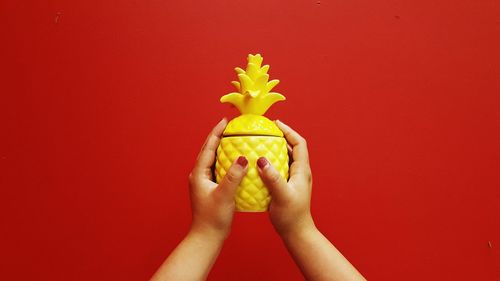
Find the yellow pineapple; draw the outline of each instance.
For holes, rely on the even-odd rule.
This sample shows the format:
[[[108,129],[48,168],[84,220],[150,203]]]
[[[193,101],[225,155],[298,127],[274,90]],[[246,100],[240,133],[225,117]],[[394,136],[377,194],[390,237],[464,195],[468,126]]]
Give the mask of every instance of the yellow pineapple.
[[[278,101],[285,100],[285,96],[270,91],[278,84],[279,80],[269,80],[269,65],[261,66],[263,59],[260,54],[252,55],[250,53],[246,70],[235,68],[239,81],[231,81],[238,91],[225,95],[219,100],[223,103],[230,103],[240,110],[241,115],[231,120],[225,130],[217,151],[217,159],[215,169],[216,181],[219,183],[225,175],[232,163],[241,155],[245,156],[248,160],[248,171],[237,190],[235,198],[236,210],[251,212],[262,212],[267,210],[271,199],[268,191],[258,174],[256,162],[259,157],[266,157],[276,168],[284,178],[288,179],[288,161],[287,144],[282,132],[272,121],[262,115],[268,110],[271,105]]]

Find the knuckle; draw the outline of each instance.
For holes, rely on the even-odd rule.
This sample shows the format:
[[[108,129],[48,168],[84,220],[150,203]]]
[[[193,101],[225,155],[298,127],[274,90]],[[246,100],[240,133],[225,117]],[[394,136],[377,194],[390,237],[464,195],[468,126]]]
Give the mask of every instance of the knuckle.
[[[275,184],[279,183],[281,179],[281,175],[280,174],[276,172],[273,172],[269,174],[268,178],[268,182],[271,184]]]
[[[226,175],[225,178],[226,176],[227,181],[232,183],[237,182],[239,177],[238,178],[238,174],[233,171],[230,170]]]

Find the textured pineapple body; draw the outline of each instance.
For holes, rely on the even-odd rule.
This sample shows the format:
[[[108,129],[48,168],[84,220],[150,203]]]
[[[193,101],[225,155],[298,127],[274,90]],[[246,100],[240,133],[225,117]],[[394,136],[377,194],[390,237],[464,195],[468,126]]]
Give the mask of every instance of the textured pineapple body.
[[[259,136],[251,135],[249,136],[227,136],[222,138],[217,151],[217,159],[215,169],[216,182],[219,183],[226,174],[229,168],[238,157],[244,155],[248,160],[248,171],[237,190],[235,197],[236,211],[258,212],[267,211],[271,198],[268,190],[262,181],[257,171],[256,162],[259,157],[266,157],[278,171],[284,179],[288,179],[288,159],[287,142],[283,137],[277,136]]]

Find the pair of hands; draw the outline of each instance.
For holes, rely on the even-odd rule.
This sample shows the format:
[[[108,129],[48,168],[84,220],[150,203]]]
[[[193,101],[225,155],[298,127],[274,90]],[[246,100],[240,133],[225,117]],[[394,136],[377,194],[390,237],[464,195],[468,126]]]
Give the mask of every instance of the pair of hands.
[[[243,157],[238,158],[233,164],[219,185],[213,181],[211,169],[214,163],[217,148],[224,130],[227,124],[227,120],[223,119],[213,128],[201,150],[194,168],[189,176],[190,193],[193,219],[191,227],[191,231],[205,235],[210,235],[224,240],[229,235],[235,208],[234,197],[236,190],[247,171],[248,161]],[[265,184],[268,188],[272,197],[269,209],[269,215],[272,223],[279,235],[284,236],[290,233],[296,233],[315,226],[310,212],[310,202],[312,183],[312,178],[306,141],[298,133],[282,122],[276,121],[277,126],[282,130],[289,145],[289,152],[292,156],[293,161],[290,167],[290,177],[287,183],[269,161],[262,156],[257,162],[259,174]]]
[[[287,183],[272,165],[264,158],[259,158],[257,162],[259,175],[270,191],[272,198],[269,210],[269,216],[274,227],[283,240],[286,247],[307,280],[314,281],[337,281],[344,280],[360,281],[365,279],[315,226],[310,211],[310,201],[312,181],[306,142],[297,132],[281,122],[276,121],[277,126],[282,130],[289,145],[289,152],[293,161],[290,168],[290,178]],[[236,190],[247,171],[248,161],[243,157],[239,157],[232,165],[219,185],[213,181],[211,169],[215,160],[216,150],[227,122],[224,118],[210,133],[199,155],[195,166],[189,177],[193,219],[190,232],[179,244],[160,267],[151,279],[153,281],[181,280],[186,281],[205,280],[222,247],[224,240],[229,234],[235,208],[234,197]]]

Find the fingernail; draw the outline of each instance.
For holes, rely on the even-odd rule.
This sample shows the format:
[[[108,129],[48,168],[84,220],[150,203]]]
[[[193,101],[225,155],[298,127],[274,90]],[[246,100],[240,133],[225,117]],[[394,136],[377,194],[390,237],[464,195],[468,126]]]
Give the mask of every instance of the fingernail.
[[[260,157],[257,161],[257,163],[258,167],[262,169],[266,167],[269,163],[267,159],[264,157]]]
[[[279,126],[280,126],[284,127],[282,126],[287,127],[289,126],[287,125],[283,122],[280,120],[276,120],[276,124]]]
[[[248,161],[244,156],[240,156],[237,160],[237,162],[236,160],[237,164],[243,167],[246,167],[248,163]]]

